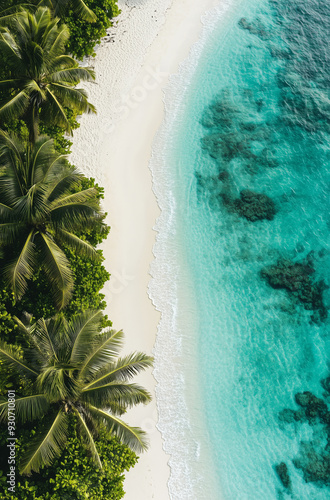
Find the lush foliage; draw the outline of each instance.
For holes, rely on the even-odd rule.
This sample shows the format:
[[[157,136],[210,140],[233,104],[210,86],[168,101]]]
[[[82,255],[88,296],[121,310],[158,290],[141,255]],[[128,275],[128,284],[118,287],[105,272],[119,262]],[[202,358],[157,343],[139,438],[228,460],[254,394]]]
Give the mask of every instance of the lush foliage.
[[[74,10],[70,10],[68,14],[64,17],[64,21],[69,28],[71,33],[68,45],[68,52],[81,59],[85,56],[96,55],[94,50],[95,44],[100,43],[101,38],[106,35],[106,29],[111,26],[111,19],[119,14],[119,11],[116,0],[86,0],[86,4],[92,9],[96,16],[96,22],[90,23],[80,18]]]
[[[42,317],[37,323],[27,326],[17,319],[18,326],[22,334],[22,344],[20,348],[0,341],[0,361],[19,377],[26,377],[30,382],[29,390],[16,397],[15,406],[16,424],[43,419],[34,438],[21,458],[20,465],[20,473],[29,475],[33,471],[37,472],[43,467],[51,464],[64,448],[69,435],[69,419],[71,414],[75,416],[78,431],[84,440],[96,467],[102,469],[102,463],[94,439],[98,429],[104,427],[132,449],[140,451],[146,449],[146,435],[140,428],[131,427],[119,418],[130,407],[151,401],[150,395],[143,387],[129,382],[135,375],[151,366],[153,359],[138,351],[119,359],[118,354],[122,347],[123,334],[110,329],[101,333],[102,311],[87,311],[75,316],[69,323],[62,315],[46,320]],[[0,422],[6,423],[8,416],[8,399],[4,397],[0,403]]]
[[[13,316],[24,318],[26,311],[30,312],[35,321],[42,317],[48,318],[57,313],[49,289],[49,283],[41,269],[35,273],[30,282],[28,290],[20,301],[16,302],[13,295],[0,278],[0,339],[10,343],[20,342],[19,332]],[[106,306],[104,295],[100,292],[110,277],[102,262],[104,258],[101,250],[97,250],[99,257],[97,261],[85,256],[80,256],[65,246],[64,251],[69,261],[75,284],[71,300],[63,313],[68,320],[79,312],[89,309],[103,310]],[[91,245],[95,246],[103,241],[108,235],[110,228],[104,225],[102,220],[98,222],[80,232],[79,236],[85,238]],[[0,395],[4,395],[7,389],[17,387],[17,377],[10,373],[0,365]],[[79,189],[95,188],[99,199],[103,198],[103,189],[96,184],[94,179],[83,178]],[[111,321],[104,315],[102,319],[102,328],[111,327]]]
[[[52,140],[46,137],[39,137],[33,146],[26,146],[16,138],[0,132],[0,157],[2,168],[0,179],[0,248],[4,253],[1,266],[5,281],[10,285],[16,298],[20,299],[24,294],[36,268],[42,268],[50,282],[56,306],[60,309],[66,305],[71,296],[73,287],[73,278],[68,259],[61,248],[61,243],[73,249],[78,254],[96,258],[99,257],[93,246],[83,239],[78,237],[74,232],[85,226],[90,226],[101,217],[96,189],[92,188],[76,192],[75,186],[79,185],[81,177],[74,168],[69,166],[61,155],[55,152]]]
[[[0,475],[0,495],[3,500],[100,500],[120,500],[124,495],[123,484],[124,476],[122,475],[124,471],[135,465],[137,458],[132,451],[102,430],[96,440],[96,444],[103,466],[102,472],[94,467],[84,445],[79,438],[75,428],[71,418],[70,427],[70,437],[62,454],[54,462],[52,467],[42,469],[39,474],[35,474],[30,477],[18,476],[15,495],[10,494],[6,487],[6,475]],[[36,429],[23,431],[17,442],[17,453],[21,455],[35,434]],[[4,433],[1,445],[0,469],[5,471],[7,455],[4,449],[6,436]]]
[[[34,13],[23,11],[17,13],[15,26],[4,28],[0,34],[0,51],[6,62],[9,72],[8,78],[0,80],[0,85],[3,95],[3,101],[0,107],[0,118],[5,121],[10,121],[14,118],[22,117],[29,127],[31,143],[35,141],[38,135],[39,120],[63,127],[66,131],[70,131],[70,124],[65,111],[65,106],[80,113],[85,112],[95,112],[94,106],[88,102],[86,92],[82,89],[77,89],[76,85],[82,80],[90,80],[94,79],[94,74],[90,69],[80,67],[73,58],[65,54],[65,49],[70,33],[68,27],[64,24],[59,25],[59,18],[52,18],[51,11],[45,7],[39,7]]]
[[[94,111],[84,91],[75,87],[82,80],[91,80],[95,75],[87,68],[81,68],[68,53],[79,58],[94,53],[94,46],[106,32],[111,23],[110,19],[119,13],[115,0],[29,0],[27,4],[17,0],[0,0],[0,127],[8,133],[0,132],[0,259],[4,273],[0,279],[0,395],[5,396],[9,387],[16,390],[16,417],[19,429],[16,451],[23,474],[39,471],[29,476],[17,474],[15,494],[10,494],[7,488],[7,427],[0,425],[0,497],[6,500],[120,500],[123,496],[123,472],[135,464],[137,456],[119,440],[140,451],[146,447],[145,435],[140,429],[129,427],[119,417],[129,406],[150,401],[150,396],[144,388],[129,382],[133,376],[151,365],[152,359],[141,352],[118,358],[123,332],[100,331],[112,323],[100,311],[105,308],[104,296],[100,292],[110,275],[102,264],[102,251],[94,249],[110,232],[98,207],[104,191],[94,181],[78,174],[61,155],[69,153],[71,142],[62,130],[71,131],[78,127],[76,118],[79,113]],[[47,240],[52,249],[53,266],[39,243]],[[4,397],[0,406],[0,418],[5,424],[7,419],[7,403]],[[58,307],[63,307],[61,314],[49,320],[56,312],[49,284],[50,279]],[[60,298],[60,275],[64,284]],[[74,201],[70,207],[64,200]],[[53,137],[52,141],[38,134]]]

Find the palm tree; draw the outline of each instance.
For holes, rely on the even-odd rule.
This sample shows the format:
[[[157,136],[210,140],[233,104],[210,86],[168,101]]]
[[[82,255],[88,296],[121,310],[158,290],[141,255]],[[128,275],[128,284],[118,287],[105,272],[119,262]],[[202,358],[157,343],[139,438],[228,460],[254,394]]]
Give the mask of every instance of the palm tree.
[[[0,90],[5,97],[0,105],[0,120],[9,121],[22,116],[28,125],[30,132],[30,141],[34,142],[38,135],[39,120],[61,126],[67,131],[72,131],[64,108],[70,108],[79,113],[88,112],[95,112],[94,106],[88,102],[86,91],[75,88],[80,80],[90,81],[94,79],[94,73],[91,69],[80,67],[73,58],[65,54],[65,46],[69,37],[69,30],[65,24],[59,25],[59,18],[53,19],[49,7],[39,7],[34,13],[23,11],[16,13],[14,26],[4,28],[0,34],[0,52],[10,71],[10,78],[0,81]]]
[[[117,358],[122,345],[123,333],[110,330],[100,334],[102,311],[85,311],[67,322],[62,315],[46,320],[42,318],[37,323],[27,327],[16,319],[28,347],[19,349],[0,341],[0,359],[12,372],[30,379],[32,386],[31,393],[16,397],[15,412],[17,423],[43,419],[45,427],[39,430],[37,435],[22,458],[20,469],[20,474],[28,474],[50,464],[55,457],[60,455],[68,436],[68,426],[70,415],[74,415],[77,429],[87,446],[95,464],[101,468],[102,466],[94,440],[98,429],[105,428],[133,450],[141,451],[147,448],[145,433],[140,428],[131,427],[118,417],[128,408],[151,400],[150,394],[142,387],[129,381],[133,376],[152,365],[152,358],[140,352]],[[0,404],[0,421],[7,421],[8,402],[3,400]]]
[[[64,157],[55,152],[52,139],[41,137],[32,145],[27,146],[15,137],[0,131],[0,248],[3,252],[3,257],[0,261],[0,266],[6,282],[12,289],[16,298],[20,300],[27,288],[27,283],[32,277],[36,269],[42,268],[50,282],[56,306],[61,309],[68,303],[73,289],[73,279],[69,261],[60,246],[66,245],[74,249],[77,253],[98,259],[99,255],[91,245],[77,236],[74,232],[97,223],[102,224],[102,215],[96,189],[92,188],[79,191],[79,185],[82,177],[73,167],[69,166]]]

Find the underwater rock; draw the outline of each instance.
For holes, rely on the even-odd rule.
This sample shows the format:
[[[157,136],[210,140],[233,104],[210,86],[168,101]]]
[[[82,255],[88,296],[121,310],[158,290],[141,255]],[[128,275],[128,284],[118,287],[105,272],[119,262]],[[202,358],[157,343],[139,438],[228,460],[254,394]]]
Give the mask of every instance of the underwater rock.
[[[241,191],[240,198],[234,201],[234,207],[239,214],[247,219],[252,222],[265,219],[272,220],[276,214],[276,210],[275,205],[271,198],[264,194],[260,194],[246,189]]]
[[[305,482],[311,482],[320,483],[324,485],[330,485],[330,454],[325,450],[315,450],[311,443],[302,442],[300,448],[300,456],[292,460],[295,467],[302,470],[303,475]]]
[[[230,93],[225,88],[221,93],[205,111],[204,111],[201,123],[205,128],[217,128],[221,130],[231,128],[233,123],[234,118],[239,112],[239,111],[230,98]]]
[[[295,467],[302,470],[303,475],[305,482],[314,482],[319,486],[330,485],[330,412],[325,402],[309,391],[295,394],[295,401],[302,408],[297,411],[289,409],[285,409],[280,412],[278,416],[281,422],[290,423],[297,421],[308,421],[309,425],[315,430],[318,437],[314,442],[300,442],[300,455],[292,460]],[[320,432],[323,427],[323,439],[320,439],[321,434]],[[324,383],[327,387],[328,382]],[[282,468],[284,473],[284,466]],[[279,475],[277,468],[276,471]]]
[[[263,99],[256,98],[250,89],[242,89],[243,102],[240,102],[241,106],[237,107],[237,99],[225,88],[219,95],[205,110],[202,117],[201,124],[210,132],[202,138],[201,143],[202,149],[206,150],[211,157],[220,162],[224,166],[237,158],[244,161],[250,173],[255,173],[258,168],[275,167],[279,164],[275,157],[276,151],[274,144],[275,137],[269,124],[261,121],[259,113],[263,106]]]
[[[262,109],[264,105],[264,103],[263,99],[257,99],[255,102],[257,109],[257,110],[259,113]]]
[[[328,419],[329,419],[330,413],[326,404],[322,399],[317,397],[310,392],[306,391],[302,393],[297,393],[295,396],[295,400],[298,405],[304,408],[307,419],[312,420],[310,419],[320,418],[323,422],[327,423]]]
[[[275,465],[275,470],[281,482],[286,489],[291,489],[291,482],[289,474],[287,465],[283,462],[279,464]]]
[[[223,170],[219,172],[218,179],[223,182],[226,183],[224,182],[229,182],[230,178],[229,172],[225,170]]]
[[[267,280],[270,286],[275,289],[286,289],[294,296],[301,301],[305,309],[314,311],[314,314],[311,318],[314,322],[323,321],[327,318],[327,311],[323,302],[323,290],[327,288],[326,284],[322,281],[314,283],[311,277],[315,271],[313,267],[308,263],[297,263],[284,259],[278,261],[276,265],[266,267],[261,270],[261,277]]]
[[[202,138],[202,148],[207,150],[210,156],[215,159],[221,159],[229,162],[236,157],[253,159],[254,157],[248,148],[247,137],[237,133],[218,133],[207,135]]]
[[[299,242],[296,247],[296,251],[297,253],[301,253],[305,251],[305,249],[304,245],[300,242]]]
[[[304,410],[300,410],[296,411],[291,409],[284,409],[279,413],[278,417],[280,421],[287,423],[293,423],[305,420],[306,419]]]

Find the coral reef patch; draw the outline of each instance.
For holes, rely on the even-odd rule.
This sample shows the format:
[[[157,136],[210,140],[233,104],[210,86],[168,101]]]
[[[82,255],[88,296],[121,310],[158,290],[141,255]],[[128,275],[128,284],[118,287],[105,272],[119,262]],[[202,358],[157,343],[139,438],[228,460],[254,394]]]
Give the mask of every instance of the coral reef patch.
[[[327,311],[323,299],[323,291],[328,288],[323,280],[315,282],[312,277],[316,270],[311,266],[309,262],[296,262],[286,259],[281,259],[274,265],[268,266],[263,268],[260,273],[262,278],[266,279],[269,285],[275,289],[285,289],[302,303],[305,309],[315,311],[311,318],[313,322],[324,321],[327,317]]]

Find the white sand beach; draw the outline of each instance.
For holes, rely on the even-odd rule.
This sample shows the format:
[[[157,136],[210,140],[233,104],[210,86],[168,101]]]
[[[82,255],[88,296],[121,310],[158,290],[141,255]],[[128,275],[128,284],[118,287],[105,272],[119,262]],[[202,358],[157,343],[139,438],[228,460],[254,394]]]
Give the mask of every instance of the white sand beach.
[[[187,56],[202,30],[201,16],[220,2],[216,0],[173,0],[172,5],[170,0],[118,0],[122,12],[97,51],[96,59],[89,61],[96,71],[96,82],[86,86],[90,100],[97,108],[98,116],[86,115],[81,118],[81,126],[74,134],[71,161],[87,175],[94,177],[105,189],[104,209],[108,214],[107,222],[111,227],[110,236],[103,246],[106,267],[112,276],[105,290],[108,307],[106,312],[113,322],[114,329],[124,329],[126,342],[125,352],[137,350],[152,353],[160,317],[148,297],[149,266],[153,258],[152,250],[156,235],[153,229],[159,210],[152,189],[151,173],[148,167],[154,136],[164,117],[163,91],[169,76],[177,72],[180,64]],[[150,439],[150,449],[141,456],[137,465],[126,475],[125,486],[127,500],[169,500],[167,484],[170,473],[167,456],[163,450],[162,438],[156,426],[158,417],[155,395],[155,381],[150,370],[138,379],[153,395],[153,402],[145,407],[137,407],[126,416],[130,424],[141,427],[148,432]]]

